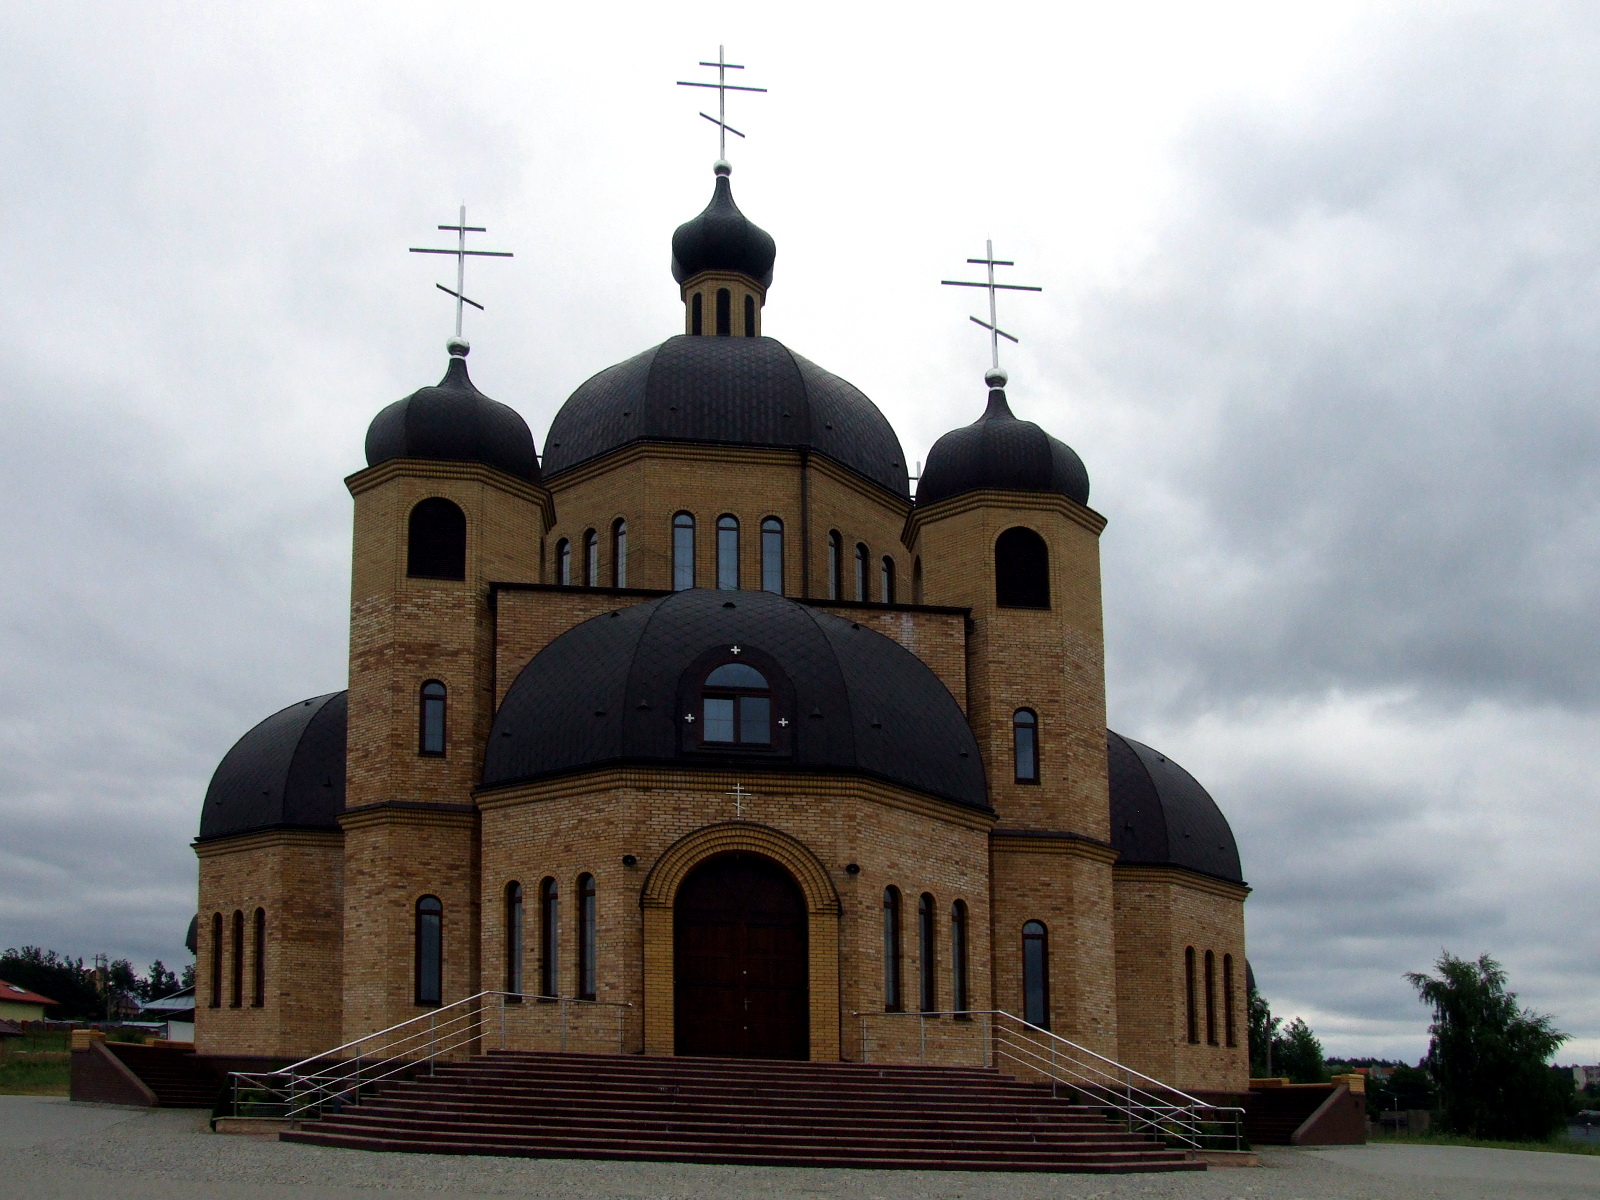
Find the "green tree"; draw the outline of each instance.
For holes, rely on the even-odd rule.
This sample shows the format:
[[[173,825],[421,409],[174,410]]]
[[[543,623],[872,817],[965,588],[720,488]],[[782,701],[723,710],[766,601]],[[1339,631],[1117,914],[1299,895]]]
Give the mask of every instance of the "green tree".
[[[1328,1079],[1323,1048],[1311,1029],[1302,1018],[1296,1017],[1284,1030],[1283,1034],[1273,1040],[1273,1061],[1275,1070],[1295,1083],[1322,1083]]]
[[[1272,1016],[1268,1002],[1254,986],[1253,978],[1247,976],[1247,1016],[1250,1069],[1252,1077],[1263,1078],[1270,1076],[1274,1068],[1271,1047],[1282,1021]]]
[[[148,975],[140,984],[140,998],[146,1002],[167,996],[179,990],[180,985],[177,975],[165,967],[164,963],[158,959],[151,964]]]
[[[58,1001],[58,1007],[46,1009],[46,1018],[54,1020],[94,1019],[103,1012],[93,972],[85,967],[81,959],[71,959],[35,946],[24,946],[19,949],[9,947],[0,958],[0,979]]]
[[[1368,1078],[1367,1087],[1367,1106],[1369,1115],[1375,1119],[1381,1112],[1415,1110],[1432,1110],[1436,1103],[1436,1094],[1432,1078],[1425,1069],[1399,1064],[1383,1079]]]
[[[1520,1007],[1515,994],[1506,990],[1507,973],[1487,953],[1474,962],[1443,952],[1435,965],[1438,977],[1412,972],[1405,976],[1433,1012],[1430,1052],[1425,1062],[1438,1088],[1442,1127],[1448,1132],[1491,1140],[1543,1140],[1553,1135],[1566,1121],[1567,1096],[1546,1064],[1568,1037],[1553,1028],[1553,1018]]]

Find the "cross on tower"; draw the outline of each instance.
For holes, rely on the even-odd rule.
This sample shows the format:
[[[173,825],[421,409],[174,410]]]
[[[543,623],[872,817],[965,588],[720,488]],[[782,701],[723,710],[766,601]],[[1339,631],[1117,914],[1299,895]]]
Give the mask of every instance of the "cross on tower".
[[[744,799],[753,798],[754,794],[746,791],[742,788],[742,784],[736,782],[735,787],[730,791],[724,794],[732,796],[736,802],[736,816],[742,818],[742,804]]]
[[[458,245],[457,249],[410,248],[410,252],[456,256],[458,261],[457,287],[453,290],[442,284],[436,284],[437,288],[454,297],[456,301],[455,338],[461,341],[462,333],[463,304],[469,304],[483,312],[484,306],[464,295],[464,272],[465,260],[467,256],[514,257],[513,253],[466,249],[466,235],[470,232],[485,232],[486,227],[471,227],[466,224],[465,208],[464,204],[460,207],[458,225],[440,225],[437,229],[458,232]]]
[[[995,281],[995,266],[1015,266],[1013,261],[994,259],[992,239],[986,241],[986,256],[980,259],[967,258],[968,263],[986,265],[987,282],[958,281],[942,280],[942,285],[984,288],[989,292],[989,322],[974,316],[970,320],[990,331],[992,361],[991,374],[1000,374],[1002,386],[1004,382],[1004,373],[1000,370],[998,354],[998,338],[1003,337],[1017,344],[1019,339],[998,327],[996,295],[997,290],[1042,291],[1042,287],[999,283]]]
[[[719,127],[719,163],[726,161],[726,135],[729,131],[741,138],[747,136],[725,122],[726,92],[730,90],[765,93],[768,89],[726,83],[726,70],[745,70],[743,65],[725,62],[725,48],[719,44],[719,56],[716,62],[701,61],[699,65],[718,68],[718,81],[714,83],[687,81],[677,81],[678,85],[717,89],[719,96],[717,118],[701,111],[700,116]]]

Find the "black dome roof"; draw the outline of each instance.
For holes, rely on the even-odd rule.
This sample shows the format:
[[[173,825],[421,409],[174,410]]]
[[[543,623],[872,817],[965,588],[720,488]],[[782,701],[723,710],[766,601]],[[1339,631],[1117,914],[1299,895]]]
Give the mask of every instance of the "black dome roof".
[[[470,381],[464,357],[453,352],[446,374],[437,386],[425,387],[381,410],[369,426],[364,447],[369,467],[397,458],[474,462],[494,467],[532,483],[540,483],[541,475],[533,438],[524,419],[510,407],[482,395]]]
[[[1206,790],[1183,768],[1152,748],[1107,730],[1112,843],[1121,853],[1118,864],[1176,865],[1234,883],[1244,883],[1236,843],[1227,820]]]
[[[714,270],[738,272],[754,278],[764,289],[771,284],[776,251],[774,239],[743,215],[733,200],[728,175],[719,166],[712,200],[698,216],[678,227],[672,238],[672,272],[675,280],[682,283],[703,271]]]
[[[573,393],[552,421],[543,466],[551,477],[636,440],[675,441],[813,449],[904,498],[910,490],[900,441],[879,409],[857,388],[787,349],[776,339],[679,335],[589,379]]]
[[[865,627],[768,592],[686,590],[586,621],[558,637],[531,660],[511,686],[496,716],[485,755],[484,785],[492,787],[613,763],[692,765],[758,771],[846,772],[871,776],[975,808],[989,808],[984,773],[976,741],[954,697],[923,662],[896,642]],[[773,752],[708,752],[695,748],[684,710],[694,706],[705,671],[735,644],[773,682],[774,716],[790,718]]]
[[[917,504],[925,505],[970,491],[986,489],[1059,493],[1087,506],[1090,482],[1082,461],[1072,449],[1033,423],[1017,419],[1010,409],[1003,388],[992,388],[985,413],[974,423],[945,434],[932,446],[917,487]]]
[[[341,691],[308,699],[271,715],[245,734],[224,756],[212,778],[203,803],[199,836],[203,840],[274,827],[336,829],[336,818],[344,807],[347,716],[347,692]]]

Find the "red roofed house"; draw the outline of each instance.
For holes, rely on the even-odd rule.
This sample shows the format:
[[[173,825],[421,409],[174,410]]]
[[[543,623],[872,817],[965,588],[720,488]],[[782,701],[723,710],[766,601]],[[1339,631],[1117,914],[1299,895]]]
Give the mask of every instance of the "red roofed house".
[[[0,980],[0,1020],[17,1021],[35,1021],[44,1019],[44,1009],[59,1004],[52,999]]]

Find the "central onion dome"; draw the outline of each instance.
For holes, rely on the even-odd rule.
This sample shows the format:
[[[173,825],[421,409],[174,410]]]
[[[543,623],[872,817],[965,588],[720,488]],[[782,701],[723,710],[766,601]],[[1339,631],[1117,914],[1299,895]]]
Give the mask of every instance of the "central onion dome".
[[[733,200],[727,164],[719,162],[716,167],[716,181],[711,202],[698,216],[678,227],[672,238],[672,274],[680,284],[705,271],[725,271],[743,274],[757,281],[763,289],[771,286],[776,250],[774,239],[742,214]]]
[[[973,808],[989,809],[983,765],[975,738],[954,696],[922,660],[894,640],[856,623],[765,591],[687,590],[590,619],[557,637],[522,669],[497,712],[485,751],[483,786],[493,788],[615,764],[757,772],[838,773],[876,778]],[[699,739],[702,693],[712,675],[733,664],[752,671],[771,695],[765,717],[771,738],[760,747],[714,744]]]
[[[381,410],[369,426],[364,447],[369,467],[391,460],[404,458],[482,463],[537,485],[542,479],[533,437],[524,419],[514,410],[480,393],[469,378],[465,360],[468,344],[457,338],[448,343],[451,356],[447,372],[438,385],[421,389]]]
[[[933,445],[919,481],[916,501],[921,507],[968,491],[987,490],[1043,492],[1062,494],[1085,506],[1089,500],[1089,477],[1082,461],[1072,449],[1032,422],[1019,420],[1011,411],[1004,390],[1005,374],[995,369],[985,379],[991,384],[986,412],[973,424],[947,433]]]

